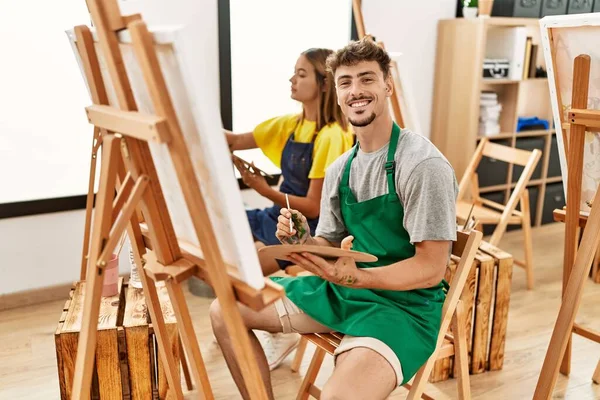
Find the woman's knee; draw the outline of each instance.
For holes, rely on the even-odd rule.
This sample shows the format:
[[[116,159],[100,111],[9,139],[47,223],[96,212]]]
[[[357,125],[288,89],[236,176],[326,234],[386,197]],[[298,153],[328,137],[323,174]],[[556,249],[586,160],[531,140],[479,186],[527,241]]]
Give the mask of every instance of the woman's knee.
[[[223,317],[222,310],[219,300],[215,299],[211,304],[209,310],[209,315],[211,322],[211,324],[213,331],[220,331],[225,328]]]

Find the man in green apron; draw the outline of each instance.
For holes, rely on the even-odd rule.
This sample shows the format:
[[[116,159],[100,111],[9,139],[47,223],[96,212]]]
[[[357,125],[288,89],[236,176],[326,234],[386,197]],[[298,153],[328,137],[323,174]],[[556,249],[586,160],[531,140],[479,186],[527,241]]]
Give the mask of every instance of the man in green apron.
[[[274,332],[340,332],[346,335],[335,353],[335,369],[322,391],[321,399],[386,399],[396,387],[409,381],[433,352],[441,321],[441,311],[448,287],[443,278],[451,248],[451,241],[456,239],[455,201],[458,187],[452,166],[428,139],[407,129],[401,129],[392,121],[387,98],[394,96],[389,56],[369,38],[350,44],[330,57],[328,64],[335,84],[340,106],[354,128],[358,141],[355,147],[338,158],[327,170],[324,182],[319,223],[315,233],[311,232],[304,217],[294,210],[281,209],[276,236],[283,242],[290,242],[290,235],[298,243],[349,248],[377,256],[379,261],[372,263],[356,263],[347,256],[331,263],[311,254],[294,255],[289,259],[315,275],[291,278],[273,278],[286,289],[286,297],[259,313],[240,306],[253,343],[268,392],[273,396],[265,355],[251,330],[258,329]],[[211,322],[229,368],[243,397],[248,398],[222,317],[220,308],[216,300],[211,307]],[[291,212],[299,216],[303,226],[289,231]]]

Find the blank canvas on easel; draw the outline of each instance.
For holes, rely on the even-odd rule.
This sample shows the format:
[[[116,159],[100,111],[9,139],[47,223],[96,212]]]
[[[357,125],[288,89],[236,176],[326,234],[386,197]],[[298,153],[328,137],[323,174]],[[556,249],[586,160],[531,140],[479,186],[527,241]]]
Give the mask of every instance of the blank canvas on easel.
[[[600,111],[600,14],[586,14],[584,15],[565,15],[546,17],[540,21],[544,54],[548,72],[548,77],[554,121],[556,127],[562,175],[566,194],[568,172],[564,143],[565,137],[560,134],[563,123],[568,123],[567,111],[571,108],[573,73],[573,63],[576,57],[581,54],[588,54],[591,59],[590,80],[587,109]],[[583,214],[589,214],[590,208],[586,202],[592,200],[600,182],[600,132],[587,131],[585,136],[583,174],[580,209]]]
[[[400,108],[402,111],[402,116],[404,124],[403,128],[407,128],[417,133],[422,134],[421,128],[415,105],[413,93],[407,71],[408,69],[404,63],[405,56],[401,53],[395,52],[389,52],[392,63],[391,69],[392,77],[395,83],[394,87]]]
[[[210,91],[194,91],[196,87],[210,86],[206,75],[195,73],[203,68],[198,62],[216,62],[213,55],[187,57],[199,49],[189,47],[190,42],[185,39],[182,27],[150,28],[161,69],[165,79],[194,169],[195,174],[200,186],[224,261],[231,266],[237,266],[240,279],[255,289],[264,288],[264,280],[237,181],[233,171],[230,154],[220,119],[213,117],[219,114],[219,99]],[[175,232],[184,251],[186,245],[203,247],[198,241],[186,203],[166,144],[149,141],[149,145]],[[128,31],[123,31],[118,37],[125,65],[139,111],[143,113],[154,114],[152,102],[147,90],[141,69],[136,60]],[[93,31],[102,74],[111,106],[118,105],[115,94],[96,36]],[[74,32],[69,30],[67,34],[76,54],[77,61],[82,65],[76,51]]]

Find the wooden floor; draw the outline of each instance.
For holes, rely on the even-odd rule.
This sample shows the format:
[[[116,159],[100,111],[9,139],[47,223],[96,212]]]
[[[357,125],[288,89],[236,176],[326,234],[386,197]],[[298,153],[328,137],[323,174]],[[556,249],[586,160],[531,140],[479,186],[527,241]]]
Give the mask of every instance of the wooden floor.
[[[554,325],[560,304],[563,234],[564,224],[553,224],[534,229],[535,291],[527,291],[525,287],[525,274],[521,268],[515,267],[509,316],[504,368],[500,371],[471,376],[471,386],[474,399],[528,399],[532,397]],[[0,399],[58,399],[59,395],[53,335],[64,300],[0,312]],[[600,358],[600,345],[575,335],[573,341],[572,373],[570,377],[559,376],[554,398],[578,399],[600,399],[600,385],[592,384],[591,377]],[[217,399],[235,399],[239,398],[219,350],[213,342],[207,315],[210,300],[187,295],[197,334]],[[309,362],[313,349],[309,346],[300,374],[292,374],[289,369],[291,357],[272,374],[276,399],[294,399]],[[588,281],[576,322],[600,331],[600,285]],[[455,382],[450,380],[427,387],[428,393],[439,399],[456,399]],[[507,233],[500,247],[520,258],[522,254],[520,231]],[[318,381],[321,385],[332,369],[331,357],[327,357]],[[405,398],[406,391],[400,388],[392,395],[392,399]],[[188,393],[186,397],[195,398],[194,393]]]

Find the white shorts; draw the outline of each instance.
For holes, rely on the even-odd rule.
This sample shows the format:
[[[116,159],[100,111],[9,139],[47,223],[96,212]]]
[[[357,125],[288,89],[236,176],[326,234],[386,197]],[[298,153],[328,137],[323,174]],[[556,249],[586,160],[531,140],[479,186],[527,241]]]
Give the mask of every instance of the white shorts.
[[[283,333],[328,333],[333,330],[316,321],[299,309],[289,298],[285,297],[278,300],[274,303],[283,328]],[[383,342],[377,339],[369,337],[357,337],[345,335],[334,353],[334,362],[340,354],[355,348],[362,347],[368,348],[376,352],[389,362],[396,375],[397,381],[396,387],[403,381],[403,376],[400,361],[390,347]]]

